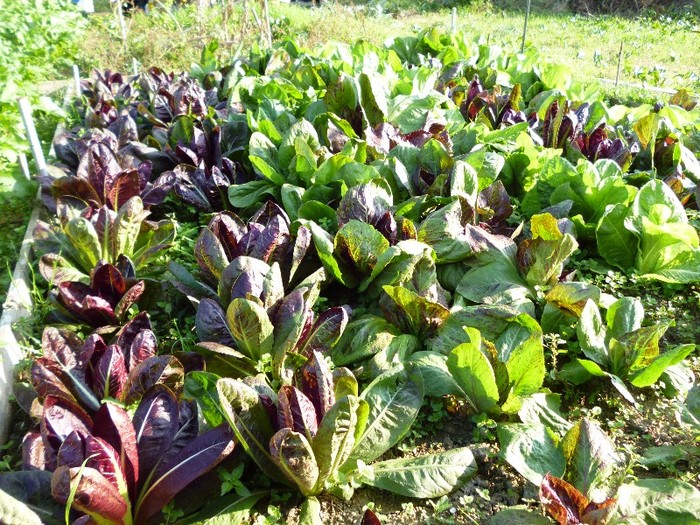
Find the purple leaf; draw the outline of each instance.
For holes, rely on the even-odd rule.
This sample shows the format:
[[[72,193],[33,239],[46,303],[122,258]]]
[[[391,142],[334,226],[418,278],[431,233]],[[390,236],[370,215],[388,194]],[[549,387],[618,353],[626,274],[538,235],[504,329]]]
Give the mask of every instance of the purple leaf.
[[[146,479],[153,469],[162,459],[169,448],[178,429],[179,412],[177,400],[171,391],[163,385],[156,385],[148,391],[139,404],[133,418],[133,422],[136,435],[139,457],[139,465],[142,479]]]
[[[121,400],[127,404],[131,404],[140,400],[148,390],[157,384],[163,384],[167,386],[177,395],[182,391],[184,376],[184,371],[179,361],[172,356],[169,355],[153,356],[139,364],[129,372],[127,380],[122,393]]]
[[[93,390],[99,399],[110,397],[115,398],[119,398],[123,390],[127,375],[127,371],[125,357],[121,348],[116,345],[110,345],[101,354],[93,366]]]
[[[152,326],[149,318],[147,312],[141,312],[124,325],[118,334],[116,343],[123,348],[130,348],[132,345],[137,335],[144,329],[151,330]]]
[[[125,316],[131,306],[138,301],[145,291],[145,281],[138,281],[126,291],[114,308],[114,312],[117,318],[121,319]]]
[[[246,225],[234,214],[227,212],[222,212],[214,216],[208,224],[208,228],[220,242],[226,255],[228,262],[243,254],[238,247],[238,240],[246,233],[247,229]]]
[[[282,386],[278,394],[277,407],[277,424],[280,429],[288,428],[307,436],[309,442],[314,437],[318,429],[318,417],[315,407],[309,398],[303,392],[292,386],[286,385]]]
[[[46,453],[47,468],[50,470],[54,468],[56,455],[62,444],[73,431],[77,431],[87,435],[92,428],[92,422],[87,414],[76,404],[72,404],[61,399],[48,397],[44,401],[44,408],[40,426]]]
[[[141,498],[136,505],[134,523],[144,523],[152,516],[158,512],[180,491],[193,481],[214,468],[234,450],[235,444],[229,425],[222,425],[203,434],[191,441],[166,463],[162,463],[158,468],[156,474]]]
[[[198,305],[195,321],[196,330],[198,339],[203,342],[214,342],[228,346],[236,346],[227,324],[225,311],[221,308],[217,302],[210,299],[202,299]]]
[[[113,447],[119,459],[120,468],[124,476],[131,497],[134,498],[140,471],[136,435],[131,419],[125,410],[111,403],[104,403],[95,415],[93,436],[103,439]]]
[[[87,459],[86,467],[93,468],[99,472],[118,490],[122,487],[126,487],[126,481],[120,463],[120,459],[116,451],[109,443],[102,439],[88,434],[85,438],[85,456]]]
[[[360,525],[382,525],[381,522],[376,515],[372,510],[368,508],[365,512],[361,521]]]
[[[113,308],[126,291],[126,282],[120,271],[114,266],[110,264],[102,264],[95,269],[91,279],[91,283],[92,293],[108,301]]]
[[[85,434],[83,434],[78,431],[73,431],[66,438],[59,449],[57,455],[57,466],[80,467],[86,459],[85,446]]]
[[[99,523],[107,522],[117,524],[123,524],[128,509],[127,505],[117,489],[101,474],[95,469],[84,467],[77,467],[71,468],[63,466],[55,470],[52,479],[52,495],[60,504],[66,504],[72,491],[75,490],[72,508],[88,514]]]
[[[28,432],[24,437],[22,443],[22,470],[44,470],[46,467],[46,461],[45,448],[41,433],[37,432]]]
[[[222,244],[214,233],[209,228],[204,228],[200,233],[195,246],[195,256],[200,267],[204,271],[206,275],[210,275],[217,280],[221,278],[222,273],[230,261]]]
[[[114,177],[111,187],[108,189],[105,201],[112,209],[117,210],[121,207],[121,205],[133,197],[141,195],[140,187],[141,179],[138,171],[132,169],[121,172]]]
[[[71,392],[58,376],[42,364],[42,360],[38,359],[32,364],[31,373],[31,381],[40,398],[44,399],[50,396],[62,399],[72,403],[77,403],[77,401]]]
[[[326,352],[333,348],[342,334],[349,320],[349,307],[345,306],[330,308],[321,314],[313,325],[311,329],[298,344],[296,351],[306,357],[310,357],[313,351]]]
[[[332,407],[335,402],[333,375],[328,365],[321,354],[313,350],[306,364],[301,369],[300,379],[301,389],[314,405],[317,417],[317,421],[320,425],[321,420],[327,411]]]
[[[154,332],[149,329],[144,329],[139,332],[134,339],[129,348],[125,350],[125,356],[127,356],[128,362],[128,370],[131,370],[149,358],[156,356],[157,342]]]

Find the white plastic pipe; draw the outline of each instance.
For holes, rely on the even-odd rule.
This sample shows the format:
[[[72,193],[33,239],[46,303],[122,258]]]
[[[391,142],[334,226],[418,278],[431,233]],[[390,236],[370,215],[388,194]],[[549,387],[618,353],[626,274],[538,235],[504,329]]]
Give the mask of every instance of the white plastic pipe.
[[[39,174],[44,175],[46,174],[46,164],[44,156],[33,120],[31,107],[27,98],[25,97],[21,97],[18,102],[20,112],[30,145],[33,157]]]
[[[81,87],[80,74],[78,66],[74,64],[72,67],[73,76],[74,84],[75,96],[76,98],[81,97],[82,92]]]

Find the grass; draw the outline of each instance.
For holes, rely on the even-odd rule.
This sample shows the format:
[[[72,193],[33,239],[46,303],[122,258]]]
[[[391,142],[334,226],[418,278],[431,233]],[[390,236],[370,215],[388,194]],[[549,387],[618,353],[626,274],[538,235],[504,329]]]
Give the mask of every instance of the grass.
[[[7,172],[0,179],[0,232],[2,232],[2,242],[0,242],[0,304],[3,304],[11,281],[11,275],[15,265],[29,218],[34,204],[35,186],[26,182],[19,182]]]
[[[590,16],[571,13],[560,8],[549,12],[537,11],[530,17],[527,44],[537,48],[553,61],[567,63],[582,80],[615,79],[621,42],[622,46],[620,81],[666,88],[700,87],[700,80],[694,68],[700,60],[700,48],[697,43],[699,29],[695,18],[648,17]],[[129,34],[126,43],[122,43],[116,19],[110,11],[92,16],[88,44],[83,48],[82,65],[89,68],[108,68],[131,71],[131,56],[145,66],[156,65],[165,69],[188,70],[192,62],[197,60],[201,47],[211,39],[222,41],[221,52],[229,56],[242,44],[242,51],[260,39],[251,17],[248,26],[243,26],[241,9],[236,5],[225,20],[221,7],[217,6],[200,13],[196,6],[189,5],[167,11],[159,1],[146,16],[143,12],[134,13],[127,21]],[[331,41],[351,42],[362,38],[379,45],[392,36],[412,34],[419,28],[432,26],[449,27],[451,17],[448,8],[426,11],[402,10],[386,13],[379,2],[356,6],[332,2],[314,10],[300,5],[272,2],[271,20],[275,38],[292,37],[309,48]],[[474,38],[482,38],[509,51],[519,50],[525,13],[516,9],[502,9],[485,0],[459,8],[458,28]]]

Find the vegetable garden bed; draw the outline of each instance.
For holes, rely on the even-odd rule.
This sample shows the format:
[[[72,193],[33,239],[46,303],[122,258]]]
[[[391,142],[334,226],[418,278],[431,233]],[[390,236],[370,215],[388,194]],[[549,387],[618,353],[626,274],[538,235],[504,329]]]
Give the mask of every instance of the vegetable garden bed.
[[[276,523],[379,523],[449,519],[456,522],[598,524],[700,522],[697,449],[700,395],[696,377],[697,310],[679,311],[675,330],[660,307],[644,315],[652,297],[669,310],[699,303],[700,261],[697,227],[700,115],[690,94],[679,92],[665,106],[607,107],[594,86],[582,85],[530,50],[518,56],[431,29],[380,48],[364,43],[307,52],[289,41],[223,66],[208,46],[190,75],[175,75],[153,68],[130,80],[107,70],[84,84],[74,109],[84,120],[54,138],[55,166],[40,182],[48,216],[33,229],[37,269],[49,287],[28,339],[40,341],[41,355],[18,372],[17,398],[33,427],[22,440],[21,470],[0,474],[0,513],[4,523]],[[637,414],[673,425],[652,446],[623,434],[636,424],[651,433],[655,424],[639,422]],[[642,467],[656,469],[662,477],[642,476]],[[681,476],[671,468],[680,461],[689,467]],[[641,299],[624,292],[645,291]]]

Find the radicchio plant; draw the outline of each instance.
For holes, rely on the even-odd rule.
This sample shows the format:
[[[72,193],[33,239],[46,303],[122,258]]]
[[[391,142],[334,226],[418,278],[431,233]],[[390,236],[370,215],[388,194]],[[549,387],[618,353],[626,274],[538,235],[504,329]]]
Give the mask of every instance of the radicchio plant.
[[[519,110],[519,102],[521,98],[520,84],[516,84],[508,95],[501,95],[499,86],[495,86],[492,93],[485,89],[476,75],[469,86],[465,96],[461,93],[463,100],[460,106],[460,111],[465,119],[470,122],[479,121],[485,124],[493,130],[523,122],[529,122],[525,113]]]
[[[634,157],[639,151],[639,146],[636,142],[629,146],[619,138],[609,139],[606,124],[602,123],[590,132],[586,132],[585,129],[589,119],[590,107],[588,103],[582,104],[574,111],[569,101],[554,101],[548,108],[542,124],[541,134],[543,145],[547,147],[564,149],[565,154],[569,154],[571,149],[577,151],[593,163],[600,158],[614,160],[624,171],[629,167]]]
[[[136,281],[133,277],[133,268],[127,262],[124,273],[117,267],[107,263],[99,263],[91,273],[89,285],[78,281],[65,281],[59,284],[54,296],[59,306],[67,312],[69,316],[94,328],[113,326],[122,322],[126,316],[130,307],[139,300],[145,290],[145,284],[144,280]]]
[[[122,166],[117,153],[106,142],[97,142],[88,146],[86,151],[82,155],[75,175],[70,175],[50,180],[51,185],[50,192],[54,200],[60,199],[67,203],[73,203],[80,208],[88,207],[96,211],[104,205],[115,212],[132,197],[140,196],[145,209],[161,203],[172,188],[175,178],[165,174],[152,181],[152,164],[148,160],[134,167],[129,159],[123,159],[126,166]],[[50,204],[50,208],[56,210],[55,202]]]
[[[133,196],[116,211],[104,206],[96,210],[88,207],[77,213],[75,208],[58,203],[58,220],[51,224],[39,221],[34,231],[35,246],[43,254],[39,263],[40,271],[46,280],[56,284],[66,281],[76,281],[89,282],[90,273],[101,261],[117,265],[120,258],[127,257],[136,270],[140,270],[171,244],[175,237],[176,223],[170,219],[153,222],[145,220],[149,214],[139,196]]]
[[[177,397],[166,386],[158,385],[147,392],[137,407],[132,420],[124,409],[108,401],[96,412],[92,428],[77,428],[70,431],[60,447],[51,485],[53,497],[62,504],[71,503],[72,508],[83,514],[82,523],[146,524],[149,519],[158,514],[175,495],[195,480],[213,469],[234,450],[235,444],[229,427],[221,426],[199,434],[196,404],[186,401],[178,402]]]
[[[201,281],[197,280],[183,267],[175,263],[170,263],[170,269],[175,277],[174,285],[196,303],[202,298],[219,299],[221,305],[226,306],[232,295],[238,296],[231,288],[243,274],[239,287],[246,283],[252,287],[247,291],[258,296],[262,293],[260,277],[266,275],[274,265],[281,279],[274,284],[280,284],[282,293],[305,280],[318,265],[312,245],[311,234],[307,227],[300,225],[295,236],[291,235],[289,218],[280,207],[270,201],[256,212],[246,224],[232,212],[223,212],[215,215],[201,232],[195,246],[195,256],[201,271]]]

